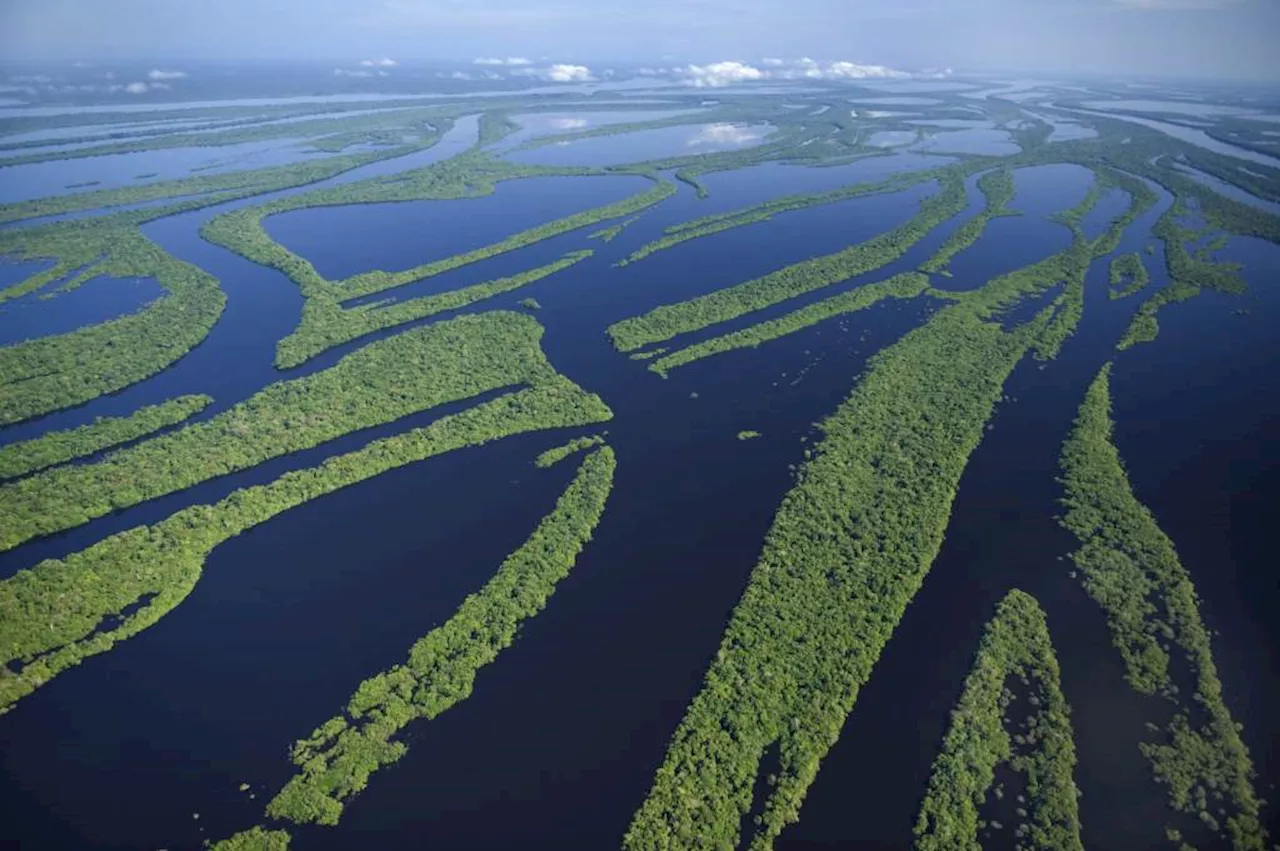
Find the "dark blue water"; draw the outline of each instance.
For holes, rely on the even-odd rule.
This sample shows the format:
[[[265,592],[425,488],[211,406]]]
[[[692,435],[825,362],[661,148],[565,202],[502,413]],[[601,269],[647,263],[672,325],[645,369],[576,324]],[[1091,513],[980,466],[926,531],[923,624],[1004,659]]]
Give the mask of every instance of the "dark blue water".
[[[346,830],[364,831],[362,820],[404,822],[406,794],[420,801],[408,811],[432,822],[400,833],[404,842],[436,841],[452,847],[507,847],[524,830],[540,840],[578,830],[595,847],[615,844],[696,684],[758,551],[759,542],[804,447],[797,438],[845,395],[865,356],[919,321],[922,306],[900,303],[800,335],[663,381],[610,349],[602,328],[627,313],[601,259],[493,301],[496,308],[531,294],[543,302],[547,352],[558,368],[610,401],[619,417],[607,427],[621,457],[616,498],[591,547],[548,611],[526,627],[515,653],[485,672],[472,701],[415,733],[409,759],[374,779],[381,789],[352,805]],[[410,644],[474,591],[547,509],[570,469],[539,474],[527,462],[563,436],[537,434],[434,460],[299,508],[217,550],[193,597],[152,631],[69,673],[0,721],[6,793],[29,815],[18,829],[26,836],[43,835],[48,847],[127,847],[190,844],[247,826],[287,773],[284,748],[338,708],[360,679],[401,658]],[[272,341],[253,320],[288,326],[296,314],[282,304],[264,311],[263,295],[296,299],[289,284],[214,248],[184,244],[180,254],[236,278],[225,320],[204,347],[215,359],[196,370],[201,348],[174,367],[208,387],[222,374],[263,368],[269,349],[256,343],[236,353],[236,340]],[[12,563],[60,553],[162,508],[151,504],[7,554]],[[177,217],[150,225],[150,236],[175,247],[195,224]],[[523,821],[455,805],[455,798],[515,805]],[[227,486],[224,481],[190,489],[164,508],[208,500]],[[69,773],[100,777],[105,770],[116,780],[111,791],[65,781]],[[585,799],[609,805],[577,825],[565,819]],[[625,786],[600,784],[601,758],[625,775]],[[498,736],[524,745],[495,747],[477,760],[478,743]],[[265,791],[252,805],[234,790],[244,780]],[[524,708],[495,732],[493,712],[509,715],[513,700]],[[514,760],[511,775],[491,774],[488,760]],[[853,241],[849,221],[832,218],[826,227]],[[745,427],[767,436],[746,444],[734,437]],[[424,807],[424,789],[448,785]],[[329,832],[340,847],[358,833]],[[757,273],[749,260],[734,278]],[[236,314],[238,300],[257,306]],[[548,769],[546,753],[562,755]]]
[[[948,266],[952,277],[935,276],[935,287],[951,290],[970,290],[981,286],[992,278],[1037,262],[1069,247],[1072,236],[1067,228],[1049,220],[1048,216],[1075,206],[1084,196],[1093,180],[1092,174],[1082,167],[1071,165],[1052,165],[1014,170],[1015,196],[1009,207],[1021,215],[994,218],[988,222],[983,236],[978,242],[956,254]]]
[[[229,299],[225,311],[207,338],[188,354],[156,376],[82,405],[0,429],[0,444],[28,439],[49,431],[73,428],[103,416],[123,416],[142,406],[187,393],[209,393],[216,401],[196,418],[212,416],[284,376],[272,366],[276,342],[296,328],[303,300],[297,288],[286,276],[246,260],[199,237],[200,226],[217,214],[307,190],[303,187],[243,199],[154,221],[142,227],[143,233],[178,258],[194,264],[214,275]],[[347,172],[313,186],[331,186],[395,173],[397,166],[418,168],[462,151],[475,142],[477,122],[474,116],[462,119],[434,147],[397,159],[380,161]],[[331,365],[349,347],[336,349],[287,374],[291,378]]]
[[[1146,718],[1124,682],[1121,661],[1111,647],[1103,615],[1068,575],[1071,564],[1061,559],[1075,548],[1075,539],[1055,523],[1061,491],[1056,482],[1060,449],[1085,391],[1123,333],[1138,301],[1109,301],[1106,260],[1094,263],[1087,280],[1084,319],[1057,359],[1047,365],[1029,358],[1017,367],[1004,388],[1007,396],[962,477],[943,548],[881,657],[808,795],[798,824],[786,830],[775,847],[782,851],[906,849],[936,754],[983,629],[1001,598],[1014,586],[1035,595],[1046,612],[1062,670],[1063,689],[1072,708],[1080,764],[1076,778],[1084,794],[1080,804],[1087,848],[1144,849],[1160,838],[1163,800],[1135,746]],[[1171,199],[1167,197],[1126,232],[1120,251],[1136,250]],[[1078,201],[1070,191],[1039,203],[1067,207]]]
[[[54,265],[52,261],[43,260],[23,261],[6,260],[0,263],[0,290],[6,289],[50,268]]]
[[[49,335],[67,333],[83,326],[100,323],[133,312],[165,294],[163,289],[151,278],[116,278],[98,275],[68,292],[56,293],[56,284],[49,285],[19,298],[0,304],[0,346]]]
[[[920,201],[937,188],[935,183],[876,198],[861,198],[779,214],[772,219],[689,240],[656,253],[636,263],[612,271],[609,285],[623,291],[625,299],[642,298],[649,308],[707,293],[818,255],[835,252],[906,222],[918,211]],[[724,252],[733,251],[735,262],[725,263]],[[753,271],[744,279],[742,272],[748,268]]]
[[[525,151],[514,152],[508,156],[513,162],[555,166],[609,166],[679,156],[689,156],[714,152],[741,149],[760,144],[772,130],[768,125],[722,124],[687,125],[561,142]]]
[[[790,195],[820,193],[858,184],[879,182],[899,173],[933,169],[955,161],[949,158],[904,153],[887,156],[870,157],[840,166],[816,167],[769,163],[743,170],[716,172],[698,177],[708,194],[690,214],[694,217],[729,212]]]
[[[353,205],[302,209],[268,217],[264,223],[269,234],[283,245],[313,263],[322,276],[334,280],[373,270],[398,271],[489,245],[528,228],[645,192],[653,184],[641,177],[612,176],[606,177],[544,177],[505,181],[497,184],[492,194],[458,200]]]
[[[1229,706],[1244,728],[1242,733],[1259,773],[1256,789],[1274,805],[1278,804],[1273,784],[1280,782],[1280,739],[1273,720],[1280,717],[1280,597],[1273,568],[1280,541],[1274,513],[1280,497],[1280,381],[1275,323],[1280,320],[1280,248],[1254,239],[1235,238],[1219,256],[1242,264],[1251,292],[1240,298],[1210,292],[1160,311],[1158,340],[1132,348],[1117,359],[1112,384],[1116,441],[1139,499],[1153,511],[1197,585],[1206,624],[1215,631],[1214,655]]]
[[[472,309],[511,308],[530,295],[543,304],[544,348],[556,368],[605,399],[618,416],[603,428],[619,455],[616,487],[595,538],[542,614],[525,625],[516,644],[479,675],[474,696],[435,720],[410,726],[408,755],[349,805],[340,827],[297,830],[297,849],[350,848],[375,838],[379,848],[615,848],[715,650],[813,424],[846,398],[867,357],[922,321],[936,305],[926,300],[889,302],[761,346],[697,362],[663,380],[610,348],[603,328],[620,319],[867,238],[909,217],[920,196],[903,193],[800,212],[687,243],[620,270],[609,265],[661,231],[665,217],[701,209],[689,186],[681,190],[579,265]],[[289,776],[287,747],[340,708],[360,680],[402,659],[411,642],[447,618],[549,510],[576,462],[536,471],[531,458],[581,430],[511,438],[412,465],[292,510],[216,549],[193,596],[153,628],[68,672],[0,718],[0,792],[15,814],[5,825],[19,842],[42,848],[193,848],[258,822],[265,802]],[[1046,370],[1029,361],[1010,380],[1011,395],[965,475],[944,552],[891,644],[783,847],[904,847],[936,746],[984,622],[1010,582],[1037,594],[1049,612],[1084,763],[1106,767],[1081,777],[1088,846],[1108,849],[1107,831],[1145,813],[1123,782],[1144,780],[1145,763],[1114,746],[1128,707],[1101,617],[1065,574],[1071,540],[1054,525],[1057,451],[1081,397],[1139,301],[1108,301],[1105,262],[1090,277],[1086,325]],[[150,224],[147,236],[221,278],[228,310],[207,341],[165,373],[117,395],[41,421],[40,430],[190,392],[212,392],[222,410],[278,376],[270,365],[275,341],[294,327],[302,301],[290,281],[198,239],[202,211]],[[0,556],[3,570],[79,548],[114,529],[158,518],[181,506],[213,499],[242,480],[226,477]],[[420,286],[473,282],[531,267],[589,242],[578,232],[443,275]],[[1030,220],[1075,204],[1088,183],[1035,168],[1020,176],[1018,205]],[[1234,529],[1264,529],[1280,483],[1265,465],[1249,499],[1232,497]],[[325,445],[246,476],[271,476],[432,418],[427,414]],[[921,262],[959,222],[940,227],[883,275]],[[1151,485],[1123,436],[1125,414],[1117,403],[1118,437],[1143,499]],[[1236,322],[1256,320],[1256,357],[1263,357],[1275,315],[1258,308]],[[1160,207],[1138,222],[1120,250],[1140,250]],[[750,198],[750,170],[712,190]],[[857,279],[752,317],[764,318],[862,282]],[[1221,333],[1220,381],[1231,367],[1232,335]],[[994,235],[990,262],[1005,263],[1010,236]],[[289,376],[330,365],[349,345],[318,358]],[[1148,414],[1184,405],[1156,397],[1143,404]],[[1230,421],[1267,440],[1270,433],[1240,417]],[[970,180],[967,218],[982,204]],[[1244,580],[1256,597],[1269,573]],[[1256,551],[1232,534],[1231,553]],[[759,440],[737,441],[742,429],[762,431]],[[1276,269],[1254,260],[1250,277]],[[1224,669],[1229,698],[1239,678]],[[1247,380],[1267,381],[1252,361]],[[1275,549],[1257,538],[1258,558]],[[236,789],[252,783],[256,801]],[[1236,459],[1242,477],[1256,468]]]
[[[800,824],[785,832],[779,850],[905,848],[942,734],[985,620],[1010,586],[1033,592],[1045,608],[1062,669],[1063,690],[1072,706],[1086,847],[1118,850],[1158,846],[1167,817],[1163,795],[1136,749],[1149,713],[1128,688],[1101,614],[1067,573],[1074,538],[1051,522],[1060,493],[1055,483],[1058,449],[1085,388],[1103,362],[1116,356],[1112,383],[1117,442],[1137,492],[1173,539],[1201,594],[1206,624],[1221,632],[1213,646],[1229,706],[1241,722],[1259,774],[1256,789],[1270,799],[1278,770],[1273,720],[1280,711],[1280,690],[1272,673],[1277,670],[1276,613],[1280,607],[1270,563],[1276,539],[1268,508],[1280,497],[1280,458],[1275,450],[1280,422],[1275,384],[1276,340],[1264,330],[1280,315],[1280,299],[1268,284],[1280,258],[1272,245],[1242,239],[1231,248],[1258,290],[1246,316],[1237,316],[1238,299],[1197,299],[1162,314],[1160,340],[1116,355],[1111,351],[1138,300],[1107,301],[1105,259],[1090,270],[1084,323],[1057,360],[1043,369],[1031,360],[1018,368],[1005,388],[1012,401],[1002,406],[962,480],[943,551],[888,647],[805,803]],[[1162,193],[1162,201],[1128,230],[1117,253],[1140,250],[1170,199]],[[1166,285],[1162,261],[1149,263],[1156,287]]]
[[[1131,202],[1128,194],[1121,190],[1112,188],[1105,191],[1091,210],[1081,220],[1080,227],[1086,238],[1091,239],[1100,238],[1113,220],[1125,212]]]

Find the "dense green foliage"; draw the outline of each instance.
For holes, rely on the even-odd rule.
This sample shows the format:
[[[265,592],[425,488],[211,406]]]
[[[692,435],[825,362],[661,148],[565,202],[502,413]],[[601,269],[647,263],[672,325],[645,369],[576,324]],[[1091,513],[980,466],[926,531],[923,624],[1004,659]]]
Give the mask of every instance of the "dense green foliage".
[[[120,221],[75,221],[30,229],[0,229],[0,255],[30,259],[51,256],[60,257],[60,268],[70,269],[91,265],[91,275],[152,278],[168,293],[134,313],[72,332],[25,341],[0,348],[0,425],[16,422],[88,401],[157,374],[203,341],[221,314],[226,300],[215,278],[194,266],[177,259],[143,236],[136,227]]]
[[[938,178],[936,170],[901,174],[876,183],[858,184],[833,191],[806,195],[788,196],[736,211],[708,216],[680,223],[667,228],[663,236],[640,247],[616,265],[623,266],[639,261],[652,254],[692,239],[706,236],[750,224],[770,221],[778,214],[894,191],[900,191]]]
[[[100,418],[89,424],[65,431],[47,433],[31,440],[13,443],[0,447],[0,479],[14,478],[104,450],[134,440],[185,420],[207,407],[214,399],[205,395],[186,395],[155,405],[143,407],[126,417]]]
[[[1187,244],[1203,235],[1180,224],[1180,218],[1187,211],[1180,201],[1173,204],[1158,221],[1153,231],[1163,242],[1170,281],[1166,286],[1150,295],[1139,307],[1124,335],[1117,345],[1117,350],[1122,351],[1136,344],[1154,341],[1159,333],[1157,314],[1164,307],[1194,298],[1204,288],[1232,294],[1240,294],[1246,288],[1239,275],[1240,265],[1215,261],[1204,250],[1194,255],[1187,250]]]
[[[429,147],[450,123],[442,118],[435,132],[423,136],[418,142],[384,150],[209,177],[195,176],[178,180],[0,205],[0,223],[109,206],[191,197],[166,206],[0,232],[0,255],[22,259],[57,258],[56,266],[0,292],[0,302],[30,292],[80,267],[82,271],[65,286],[73,286],[95,275],[154,278],[169,294],[128,316],[62,334],[0,348],[0,424],[19,421],[85,402],[157,374],[202,341],[220,316],[226,299],[212,276],[176,259],[142,235],[138,225],[164,216],[269,191],[305,185],[369,163]]]
[[[277,344],[275,364],[280,369],[294,367],[331,348],[379,331],[452,310],[458,309],[519,288],[543,279],[591,256],[591,249],[570,253],[550,264],[506,277],[450,291],[402,301],[376,302],[346,309],[340,302],[326,295],[317,295],[305,300],[299,327]]]
[[[1156,315],[1163,307],[1193,298],[1201,292],[1198,287],[1175,280],[1150,296],[1140,305],[1125,333],[1116,346],[1118,351],[1122,351],[1136,344],[1155,341],[1159,331],[1159,324]]]
[[[1110,298],[1115,299],[1124,298],[1145,288],[1150,283],[1150,276],[1138,253],[1130,252],[1114,258],[1110,267]]]
[[[903,225],[838,252],[798,263],[749,281],[676,304],[661,306],[643,315],[624,320],[609,327],[608,331],[617,350],[627,352],[783,302],[790,298],[881,268],[901,256],[928,232],[964,209],[965,195],[963,176],[959,171],[948,170],[940,177],[942,192],[921,202],[919,213]]]
[[[414,644],[405,663],[362,682],[343,712],[316,729],[310,737],[295,744],[291,755],[299,771],[266,808],[271,817],[301,823],[337,824],[345,800],[364,789],[372,772],[401,758],[407,747],[391,738],[413,720],[433,718],[470,696],[478,670],[494,661],[503,649],[511,645],[522,622],[538,614],[572,567],[602,515],[612,484],[615,462],[613,451],[606,446],[588,455],[551,514],[544,518],[530,538],[504,561],[492,579],[480,591],[467,597],[453,616]]]
[[[607,243],[611,242],[619,236],[625,228],[634,222],[639,216],[634,216],[623,221],[605,228],[600,229],[589,234],[588,239],[598,240],[603,243]]]
[[[627,850],[737,847],[741,820],[752,804],[752,791],[765,750],[776,745],[779,763],[750,848],[764,851],[787,823],[797,820],[801,801],[880,654],[940,548],[959,478],[1002,394],[1005,379],[1044,328],[1047,312],[1008,333],[987,316],[1046,286],[1038,277],[1015,273],[991,283],[983,296],[948,307],[875,357],[848,400],[820,425],[824,437],[777,511],[760,556],[699,691],[674,736],[649,795],[635,816],[624,843]]]
[[[1019,851],[1082,851],[1077,789],[1072,778],[1076,760],[1068,706],[1061,691],[1058,665],[1043,612],[1032,596],[1014,589],[1000,602],[995,616],[987,626],[933,769],[915,830],[917,851],[983,851],[979,841],[980,811],[991,792],[997,765],[1006,764],[1025,777],[1027,797],[1025,822],[1015,831]],[[1019,733],[1009,729],[1009,719],[1014,713],[1014,695],[1006,685],[1012,678],[1027,684],[1029,691],[1026,725]]]
[[[404,433],[372,442],[362,449],[329,458],[319,466],[287,473],[268,484],[240,489],[214,505],[194,505],[158,523],[126,530],[62,560],[47,560],[0,582],[0,687],[0,712],[88,656],[108,651],[116,643],[145,630],[181,603],[199,580],[206,557],[218,544],[291,508],[395,468],[450,451],[529,431],[591,425],[609,420],[613,414],[603,402],[558,374],[543,370],[532,385]]]
[[[1149,726],[1150,738],[1140,744],[1157,780],[1167,789],[1171,806],[1179,812],[1200,815],[1202,825],[1217,825],[1215,843],[1228,841],[1236,851],[1263,851],[1269,846],[1252,780],[1252,763],[1226,702],[1212,656],[1210,634],[1202,620],[1194,584],[1171,543],[1150,511],[1135,497],[1112,437],[1109,364],[1092,382],[1061,456],[1066,512],[1062,521],[1082,545],[1071,557],[1082,574],[1085,591],[1104,609],[1113,640],[1123,657],[1130,686],[1161,704],[1150,708],[1153,719],[1167,719],[1167,724]],[[1223,825],[1214,813],[1220,808],[1228,811]]]
[[[985,202],[984,209],[978,215],[962,224],[947,240],[935,255],[920,267],[927,272],[942,272],[955,255],[976,243],[985,230],[988,222],[996,217],[1020,215],[1007,207],[1015,195],[1015,186],[1011,171],[999,169],[983,175],[978,181],[978,186],[984,196]]]
[[[539,468],[549,468],[578,452],[597,446],[604,445],[604,438],[598,434],[589,436],[576,438],[560,446],[541,453],[535,460],[535,465]]]
[[[763,343],[795,332],[833,317],[866,309],[887,298],[911,298],[923,294],[928,287],[928,278],[919,273],[911,272],[894,276],[884,281],[865,285],[828,298],[769,321],[761,322],[738,331],[711,338],[657,358],[650,364],[649,369],[665,376],[670,370],[710,356],[746,347],[757,347]]]
[[[277,830],[265,830],[259,826],[229,838],[215,843],[211,847],[211,851],[288,851],[290,840],[289,834],[285,831]]]
[[[333,282],[320,275],[312,264],[273,240],[262,226],[263,218],[286,211],[321,206],[472,197],[490,192],[498,181],[541,174],[556,174],[558,170],[512,165],[478,153],[472,153],[390,178],[379,178],[286,197],[258,207],[243,208],[211,220],[200,230],[204,238],[287,275],[310,297],[323,294],[339,302],[379,293],[605,221],[634,214],[670,196],[676,190],[672,183],[655,180],[653,188],[622,200],[548,222],[480,248],[396,272],[375,270]],[[571,173],[592,174],[581,169]]]
[[[0,531],[0,549],[9,549],[29,539],[67,529],[114,511],[331,440],[353,431],[389,423],[413,413],[508,386],[534,383],[555,372],[538,350],[542,327],[526,315],[510,312],[492,312],[413,329],[353,352],[329,369],[302,378],[277,382],[215,417],[110,454],[96,463],[56,468],[0,486],[0,512],[6,519]]]

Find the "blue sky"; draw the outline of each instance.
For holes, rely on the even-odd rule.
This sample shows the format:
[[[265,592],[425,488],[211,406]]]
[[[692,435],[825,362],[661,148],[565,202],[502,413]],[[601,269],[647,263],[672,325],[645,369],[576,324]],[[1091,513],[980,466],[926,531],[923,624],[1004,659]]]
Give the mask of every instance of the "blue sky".
[[[1008,69],[1195,77],[1242,77],[1280,81],[1280,0],[0,0],[0,56],[11,59],[42,58],[130,59],[219,58],[337,59],[387,55],[402,60],[469,60],[475,57],[515,55],[565,62],[707,62],[775,56],[802,56],[913,68],[951,66],[961,70]]]

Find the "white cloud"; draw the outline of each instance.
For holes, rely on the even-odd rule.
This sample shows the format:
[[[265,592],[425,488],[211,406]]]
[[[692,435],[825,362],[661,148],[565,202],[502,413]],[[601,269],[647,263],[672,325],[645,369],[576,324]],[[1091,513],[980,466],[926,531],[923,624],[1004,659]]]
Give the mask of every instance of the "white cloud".
[[[359,64],[364,67],[380,67],[378,68],[394,67],[399,64],[396,60],[386,57],[381,58],[367,59],[361,60]]]
[[[780,79],[806,79],[829,80],[871,79],[904,78],[911,75],[880,65],[863,65],[848,61],[820,62],[807,57],[789,63],[768,75]]]
[[[123,89],[126,93],[135,95],[144,94],[149,90],[148,84],[144,82],[132,82],[123,87]]]
[[[527,66],[532,64],[531,60],[523,57],[507,57],[505,58],[478,58],[472,61],[475,65],[496,66],[505,66],[512,67]]]
[[[337,77],[368,78],[374,76],[373,72],[368,70],[350,70],[339,68],[334,68],[332,74]]]
[[[184,78],[189,75],[185,72],[176,70],[172,71],[159,69],[153,69],[148,73],[148,78],[153,81],[158,81],[180,79]]]
[[[566,64],[554,64],[545,68],[518,68],[512,71],[513,75],[535,78],[550,82],[590,82],[596,79],[589,67],[580,65]]]
[[[760,140],[765,134],[765,129],[727,123],[715,123],[705,127],[688,140],[687,144],[691,146],[708,145],[741,145]]]
[[[674,72],[686,82],[697,87],[719,87],[735,83],[768,80],[823,80],[832,81],[862,79],[889,79],[908,78],[910,74],[880,65],[865,65],[843,60],[833,61],[818,61],[807,57],[795,60],[768,58],[761,61],[762,68],[738,61],[726,61],[705,65],[690,65]]]
[[[698,87],[718,87],[745,81],[759,80],[765,77],[765,72],[753,66],[737,61],[725,61],[704,66],[690,65],[680,70],[680,74],[692,85]]]
[[[554,64],[546,71],[546,79],[556,82],[585,82],[594,80],[591,70],[587,66],[567,64]]]
[[[553,129],[562,130],[576,130],[585,128],[591,125],[589,120],[581,118],[556,117],[550,119],[548,123]]]

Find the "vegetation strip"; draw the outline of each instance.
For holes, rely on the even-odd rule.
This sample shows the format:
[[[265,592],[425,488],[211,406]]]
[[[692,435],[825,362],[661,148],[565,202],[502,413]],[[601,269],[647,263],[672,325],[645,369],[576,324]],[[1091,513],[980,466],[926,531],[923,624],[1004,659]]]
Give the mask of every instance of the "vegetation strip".
[[[115,535],[65,559],[45,561],[0,583],[0,712],[70,667],[148,628],[181,603],[199,580],[207,555],[221,543],[289,509],[387,471],[454,450],[521,433],[556,428],[588,426],[610,420],[613,412],[599,399],[562,376],[553,373],[540,377],[533,385],[405,433],[375,441],[361,449],[328,459],[317,467],[287,473],[269,484],[240,489],[215,504],[189,507],[154,525],[137,527]]]
[[[674,184],[654,178],[653,188],[628,198],[539,225],[492,244],[398,272],[370,271],[332,282],[319,274],[312,264],[269,237],[261,221],[269,215],[317,206],[399,201],[456,199],[490,193],[497,181],[567,172],[562,170],[512,165],[475,152],[389,179],[375,179],[285,198],[257,207],[244,208],[218,217],[203,225],[202,236],[253,261],[281,271],[298,284],[305,296],[323,295],[341,302],[386,291],[591,225],[640,212],[676,192]],[[566,173],[588,175],[597,173],[580,168]]]
[[[604,445],[604,438],[598,434],[573,439],[567,443],[541,453],[535,460],[535,466],[541,469],[550,467],[579,452],[598,446]]]
[[[1212,655],[1210,635],[1201,618],[1195,584],[1154,516],[1135,496],[1112,436],[1109,363],[1092,382],[1062,453],[1064,524],[1082,545],[1071,557],[1083,576],[1084,589],[1105,611],[1113,641],[1123,657],[1128,681],[1135,690],[1160,702],[1149,707],[1153,718],[1170,719],[1163,726],[1149,725],[1150,738],[1139,745],[1160,785],[1166,787],[1173,810],[1198,817],[1200,825],[1237,851],[1265,851],[1269,845],[1252,779],[1253,765],[1226,703]],[[1188,825],[1170,824],[1168,830],[1179,835]]]
[[[382,425],[423,410],[516,384],[534,384],[555,373],[538,348],[543,328],[527,315],[503,311],[463,317],[395,335],[347,355],[335,366],[307,377],[277,382],[213,418],[110,454],[96,463],[52,469],[0,486],[0,550],[9,549],[29,539],[68,529],[115,511],[332,440],[352,431]]]
[[[1011,172],[1006,169],[998,169],[983,175],[978,181],[978,186],[984,196],[985,207],[978,215],[962,224],[947,240],[935,255],[919,267],[922,271],[948,274],[945,270],[951,259],[957,254],[976,243],[986,229],[988,222],[997,217],[1021,215],[1007,206],[1015,196],[1015,185]]]
[[[1182,202],[1178,199],[1158,221],[1153,231],[1162,240],[1170,280],[1166,286],[1150,295],[1139,307],[1124,335],[1117,345],[1117,350],[1122,351],[1140,343],[1151,342],[1157,338],[1159,330],[1157,314],[1164,307],[1193,298],[1206,288],[1229,294],[1239,294],[1245,291],[1238,264],[1215,261],[1204,251],[1194,255],[1187,250],[1187,244],[1202,235],[1183,226],[1178,220],[1187,213]]]
[[[961,172],[948,170],[940,178],[942,193],[924,200],[917,215],[905,224],[841,251],[795,264],[761,277],[676,304],[661,306],[643,315],[618,322],[607,329],[618,351],[627,352],[741,316],[785,301],[796,296],[881,268],[900,257],[932,229],[964,210],[966,200],[964,182]]]
[[[778,510],[758,561],[704,681],[673,738],[648,797],[635,816],[623,843],[627,850],[738,847],[742,816],[751,808],[753,788],[765,750],[776,745],[780,760],[749,848],[764,851],[787,823],[795,821],[803,798],[881,652],[939,550],[960,476],[1001,396],[1005,380],[1047,324],[1050,313],[1044,310],[1031,322],[1008,333],[986,316],[1048,286],[1041,277],[1022,271],[992,283],[983,300],[974,299],[948,307],[876,357],[848,400],[819,426],[825,435]]]
[[[762,343],[789,334],[836,315],[867,308],[887,297],[908,298],[923,294],[954,301],[963,301],[972,295],[929,289],[927,276],[917,273],[906,273],[835,296],[780,317],[698,343],[664,356],[657,357],[649,368],[664,376],[672,369],[711,355]],[[1040,276],[1065,283],[1064,291],[1057,301],[1058,311],[1037,342],[1036,353],[1041,358],[1053,358],[1078,323],[1083,310],[1084,276],[1092,257],[1100,255],[1113,240],[1144,206],[1154,202],[1154,198],[1135,198],[1129,209],[1114,221],[1106,234],[1090,244],[1077,224],[1102,194],[1095,191],[1073,212],[1060,219],[1073,233],[1073,243],[1069,249],[1014,274],[1015,278]],[[1013,184],[1007,175],[997,179],[998,172],[983,176],[989,179],[984,191],[988,198],[987,215],[975,219],[979,224],[977,232],[969,231],[959,241],[967,244],[977,239],[987,222],[1002,210],[1012,192]],[[959,249],[959,243],[949,239],[935,256],[921,266],[925,270],[943,268],[947,259]],[[973,297],[980,300],[989,297],[980,293]],[[803,262],[782,272],[803,266]],[[992,284],[998,289],[1004,283]]]
[[[637,262],[655,253],[692,239],[711,235],[749,224],[770,221],[774,216],[787,212],[879,194],[902,190],[936,179],[942,169],[902,174],[877,183],[858,184],[834,191],[800,196],[789,196],[741,210],[701,218],[668,227],[663,236],[636,249],[633,253],[616,264],[621,267]]]
[[[468,597],[450,619],[414,644],[405,663],[362,682],[343,712],[294,745],[291,757],[300,770],[266,807],[269,817],[300,823],[337,824],[345,801],[364,789],[372,772],[399,759],[408,748],[391,738],[415,719],[432,719],[470,696],[479,669],[495,661],[501,651],[511,645],[521,624],[544,609],[558,582],[567,576],[602,515],[612,484],[615,462],[613,451],[607,446],[588,454],[551,514],[543,519],[531,537],[501,564],[496,574],[479,592]]]
[[[89,424],[65,431],[47,433],[37,438],[0,447],[0,479],[11,479],[82,457],[137,439],[188,419],[212,403],[213,399],[206,395],[184,395],[156,405],[143,407],[126,417],[100,418]]]
[[[1001,601],[993,619],[986,625],[972,670],[967,677],[931,775],[915,830],[915,851],[979,850],[980,812],[992,791],[997,765],[1006,764],[1026,778],[1027,800],[1017,811],[1022,821],[1013,832],[1018,848],[1028,851],[1082,851],[1077,789],[1073,779],[1076,757],[1068,706],[1061,690],[1058,664],[1043,611],[1032,596],[1014,589]],[[1026,724],[1016,732],[1010,729],[1010,716],[1014,715],[1015,695],[1007,686],[1012,678],[1028,685]]]
[[[567,254],[553,263],[514,275],[446,292],[403,301],[375,303],[352,308],[343,308],[340,303],[326,296],[316,296],[306,300],[298,327],[277,344],[275,364],[280,370],[297,366],[331,348],[388,328],[394,327],[451,310],[459,309],[536,282],[592,256],[592,250],[583,250]]]
[[[671,370],[707,357],[746,347],[757,347],[763,343],[795,332],[833,317],[866,309],[887,298],[905,299],[921,295],[929,288],[928,278],[920,273],[910,272],[894,276],[884,281],[862,286],[789,313],[776,319],[756,324],[739,331],[715,337],[659,357],[649,365],[649,369],[664,376]]]
[[[210,175],[195,175],[179,179],[105,189],[0,205],[0,224],[119,206],[171,200],[175,204],[137,212],[143,221],[159,218],[178,210],[195,209],[238,198],[315,183],[374,162],[396,158],[428,148],[436,142],[451,123],[442,119],[442,128],[416,142],[365,153],[341,155],[270,167]],[[180,200],[186,196],[200,196],[186,201]]]
[[[212,844],[211,851],[287,851],[290,843],[290,835],[284,830],[265,830],[260,827],[255,827],[250,830],[239,833],[232,837]]]
[[[197,267],[179,260],[142,235],[134,225],[113,221],[97,221],[77,227],[54,225],[31,229],[0,230],[0,254],[29,260],[50,256],[60,257],[59,268],[69,269],[92,266],[93,274],[122,278],[151,277],[168,293],[129,315],[67,333],[34,339],[0,348],[0,425],[13,423],[83,403],[155,375],[190,351],[206,337],[224,309],[225,297],[215,278]]]

